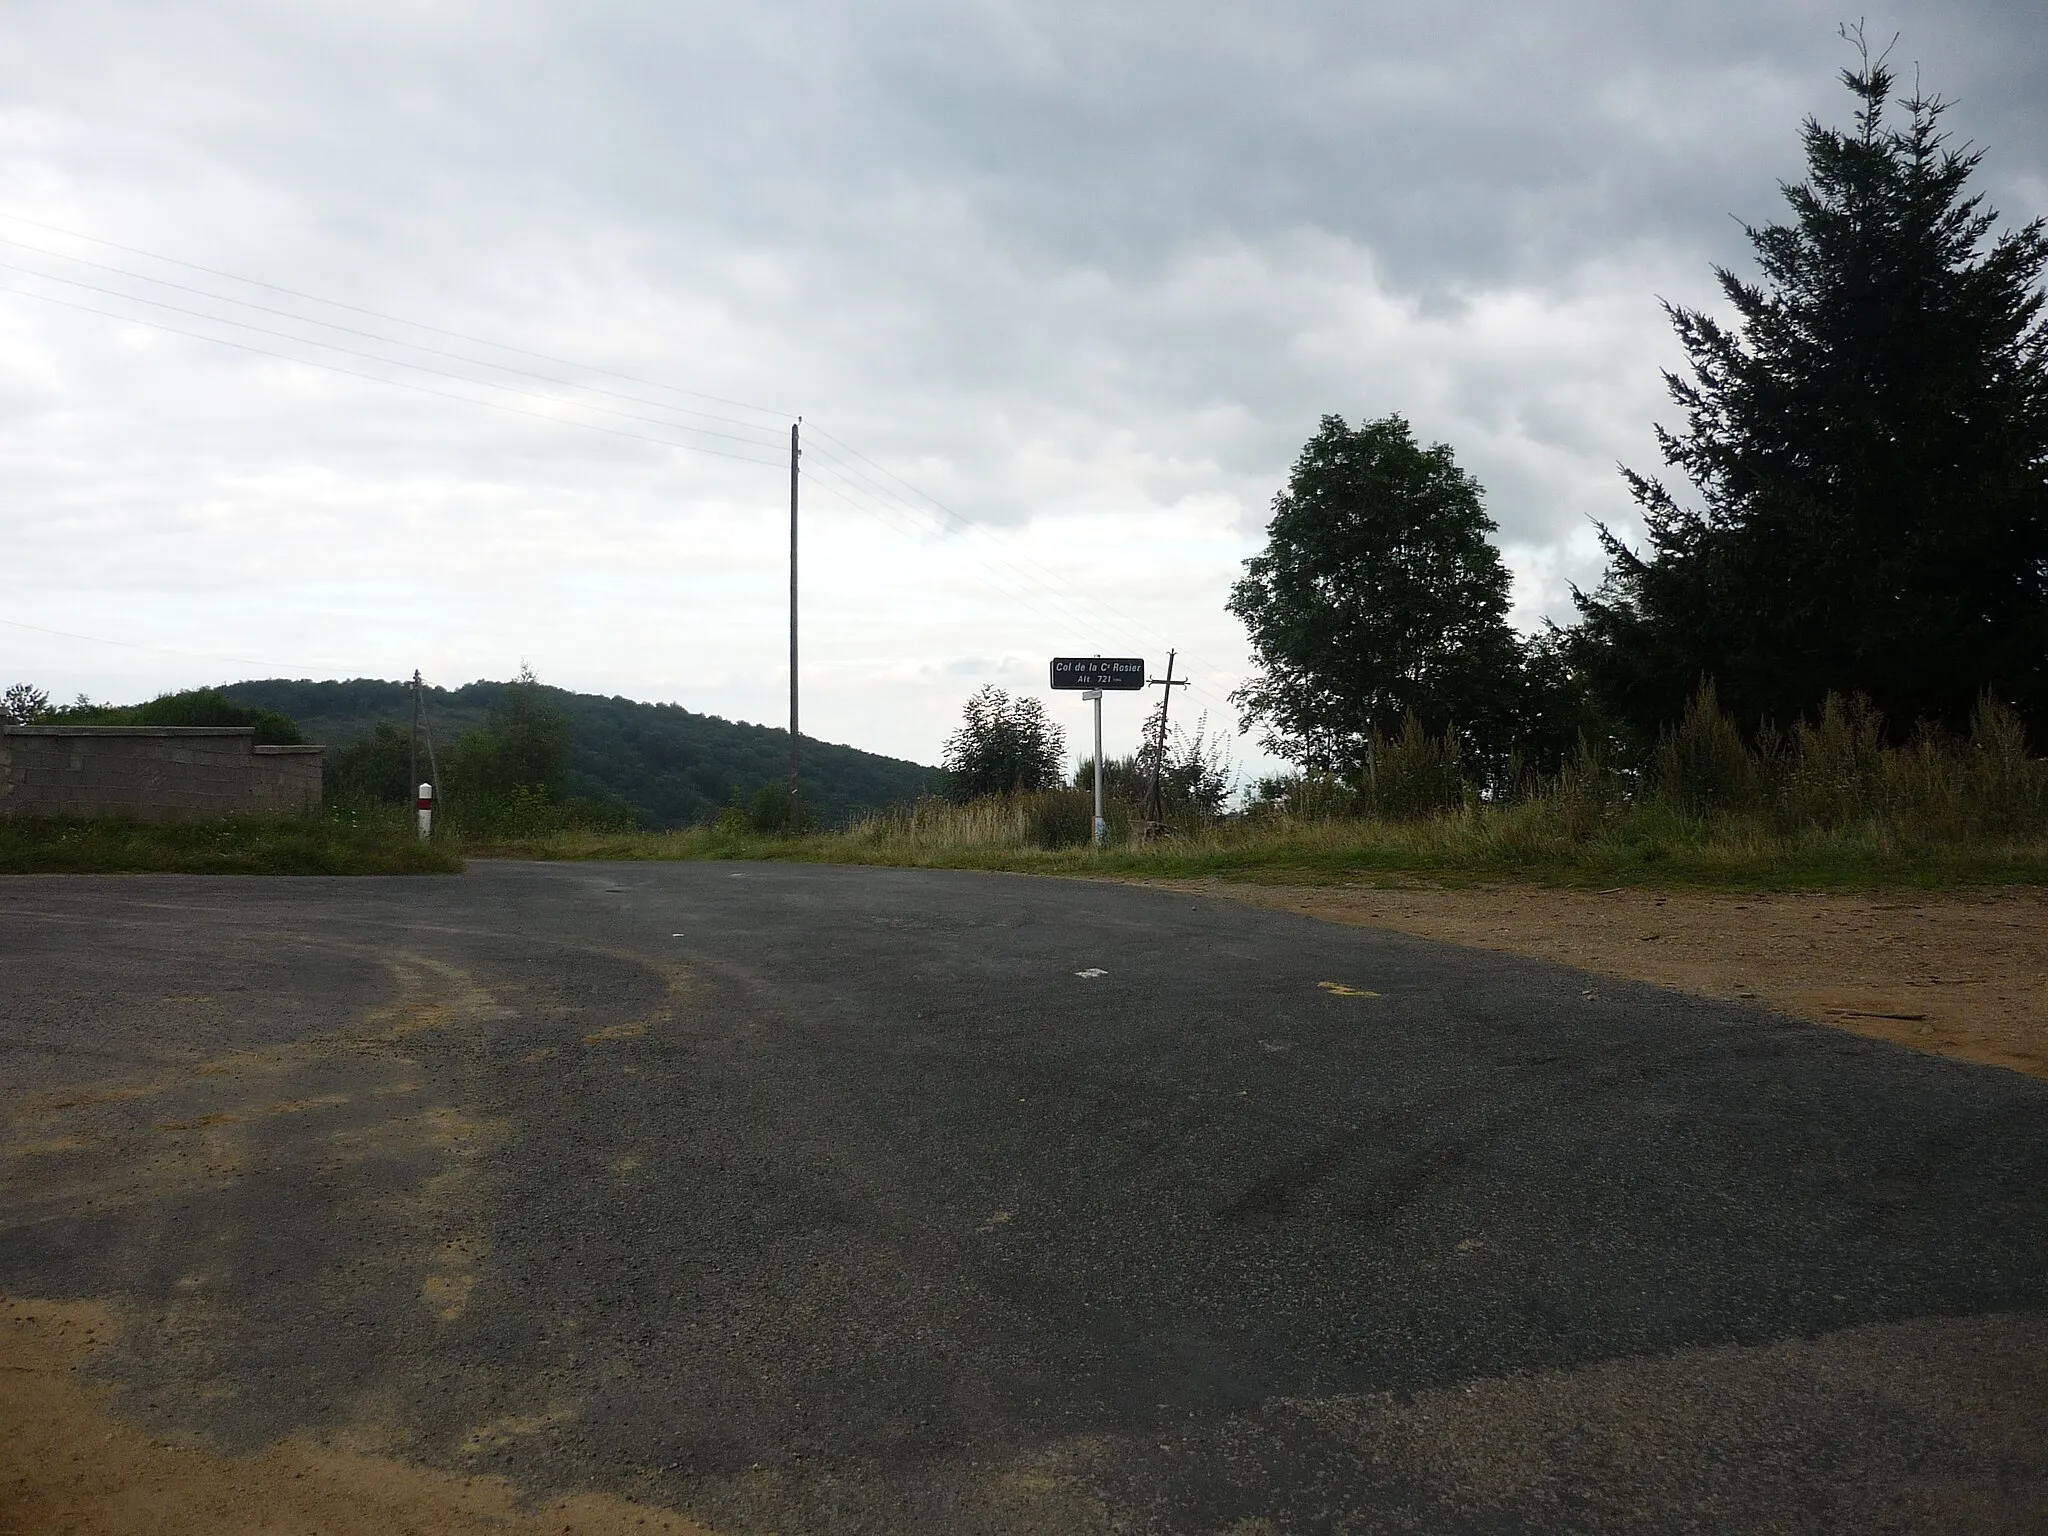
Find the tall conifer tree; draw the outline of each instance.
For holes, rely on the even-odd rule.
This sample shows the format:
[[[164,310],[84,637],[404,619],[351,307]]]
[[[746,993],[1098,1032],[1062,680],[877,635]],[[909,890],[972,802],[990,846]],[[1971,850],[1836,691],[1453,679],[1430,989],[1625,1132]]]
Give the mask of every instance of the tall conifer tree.
[[[1666,304],[1694,376],[1665,376],[1687,420],[1681,433],[1657,429],[1665,460],[1698,490],[1698,506],[1686,506],[1657,479],[1624,471],[1646,519],[1649,552],[1639,555],[1602,529],[1611,564],[1598,594],[1577,594],[1583,617],[1574,646],[1600,692],[1640,727],[1672,721],[1703,677],[1714,678],[1724,702],[1750,724],[1811,714],[1828,691],[1867,693],[1899,730],[1925,718],[1959,728],[1986,687],[2017,704],[2039,743],[2048,735],[2048,335],[2038,283],[2048,252],[2041,220],[1987,242],[1998,216],[1965,190],[1983,152],[1951,147],[1938,126],[1947,103],[1914,92],[1899,128],[1885,120],[1895,77],[1852,31],[1862,64],[1841,76],[1859,103],[1852,132],[1804,124],[1808,180],[1783,188],[1794,221],[1747,230],[1764,280],[1756,287],[1716,269],[1736,325]]]

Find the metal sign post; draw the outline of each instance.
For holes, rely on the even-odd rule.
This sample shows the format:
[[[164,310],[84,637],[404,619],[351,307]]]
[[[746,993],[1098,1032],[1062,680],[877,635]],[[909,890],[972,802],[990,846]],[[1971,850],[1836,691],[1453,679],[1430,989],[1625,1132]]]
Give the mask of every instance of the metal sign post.
[[[1107,845],[1107,830],[1104,802],[1104,763],[1102,717],[1102,702],[1104,691],[1138,691],[1146,687],[1146,670],[1143,658],[1108,658],[1097,656],[1081,658],[1053,658],[1050,670],[1050,686],[1056,690],[1081,690],[1083,699],[1094,704],[1094,796],[1093,843],[1098,849]]]
[[[1092,842],[1100,850],[1106,843],[1106,821],[1104,815],[1104,787],[1102,709],[1103,689],[1093,688],[1082,692],[1083,699],[1094,702],[1094,782]]]

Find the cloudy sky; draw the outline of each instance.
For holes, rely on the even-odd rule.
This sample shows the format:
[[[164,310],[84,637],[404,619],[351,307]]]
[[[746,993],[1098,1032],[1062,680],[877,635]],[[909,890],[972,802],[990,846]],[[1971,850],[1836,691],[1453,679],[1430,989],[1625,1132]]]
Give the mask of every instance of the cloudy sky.
[[[1293,458],[1322,415],[1403,413],[1481,478],[1516,580],[1517,624],[1569,616],[1569,583],[1598,577],[1593,520],[1632,526],[1615,462],[1652,466],[1663,369],[1678,362],[1656,299],[1708,303],[1713,262],[1745,266],[1739,219],[1775,218],[1804,115],[1846,121],[1840,7],[1779,0],[1676,6],[1601,0],[1188,4],[886,0],[872,4],[112,4],[11,0],[0,23],[0,679],[126,702],[169,688],[252,676],[502,678],[528,662],[545,681],[773,723],[786,718],[787,427],[805,417],[805,733],[930,761],[974,686],[1042,690],[1051,654],[1182,654],[1212,716],[1244,672],[1245,641],[1222,604]],[[1955,105],[1949,125],[1991,151],[1980,184],[2011,225],[2048,212],[2048,10],[2037,0],[1906,0],[1868,16],[1868,33]],[[1141,706],[1111,703],[1112,749],[1129,745]],[[1048,696],[1079,739],[1086,706]]]

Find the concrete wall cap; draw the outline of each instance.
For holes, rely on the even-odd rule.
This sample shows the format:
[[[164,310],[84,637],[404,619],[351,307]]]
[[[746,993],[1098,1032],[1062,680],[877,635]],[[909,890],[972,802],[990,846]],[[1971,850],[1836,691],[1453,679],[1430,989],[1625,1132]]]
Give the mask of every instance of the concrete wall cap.
[[[0,725],[0,734],[23,737],[156,738],[235,737],[253,737],[255,727],[66,726],[68,725]]]

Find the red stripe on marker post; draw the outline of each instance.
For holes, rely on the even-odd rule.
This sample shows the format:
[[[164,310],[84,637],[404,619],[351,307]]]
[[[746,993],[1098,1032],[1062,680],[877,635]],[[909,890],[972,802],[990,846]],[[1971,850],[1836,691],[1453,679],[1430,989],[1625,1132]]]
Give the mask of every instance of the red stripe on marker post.
[[[418,787],[416,804],[418,835],[423,840],[431,836],[434,797],[431,783],[421,783]]]

